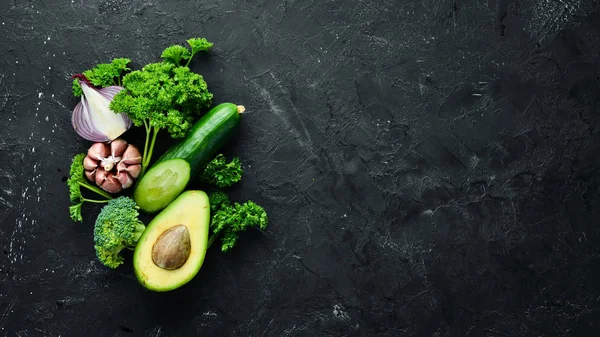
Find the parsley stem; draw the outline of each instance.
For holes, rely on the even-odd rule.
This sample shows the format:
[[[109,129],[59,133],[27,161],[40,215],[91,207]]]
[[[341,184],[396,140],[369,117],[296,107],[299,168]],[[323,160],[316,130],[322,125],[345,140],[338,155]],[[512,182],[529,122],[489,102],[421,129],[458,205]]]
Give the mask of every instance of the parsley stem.
[[[87,199],[82,197],[81,200],[82,202],[99,203],[106,203],[110,201],[111,200],[101,200]]]
[[[189,65],[194,55],[194,53],[192,52],[189,58],[188,59],[188,60],[185,66],[188,67],[189,67]]]
[[[99,188],[93,186],[86,183],[87,182],[78,181],[79,185],[104,197],[107,198],[107,201],[113,199],[111,195],[104,191]]]
[[[144,164],[146,160],[148,153],[148,148],[150,137],[150,129],[149,122],[145,119],[143,120],[146,132],[146,137],[144,145],[144,148],[142,160],[142,169],[140,175],[140,179],[143,175],[145,171],[145,166]]]
[[[156,127],[151,127],[153,134],[151,139],[150,144],[143,158],[141,173],[142,177],[145,172],[147,167],[149,166],[153,151],[155,143],[158,133],[161,129]],[[149,133],[147,133],[147,136],[149,136]]]
[[[219,234],[212,234],[209,239],[207,244],[207,248],[206,249],[210,248],[210,247],[212,244],[216,239],[218,235]]]

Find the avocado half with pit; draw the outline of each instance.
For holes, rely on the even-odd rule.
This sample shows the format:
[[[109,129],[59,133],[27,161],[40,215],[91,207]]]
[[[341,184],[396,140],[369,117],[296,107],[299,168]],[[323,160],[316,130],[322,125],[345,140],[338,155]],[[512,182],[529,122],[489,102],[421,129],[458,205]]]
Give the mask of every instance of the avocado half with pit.
[[[153,219],[149,224],[136,245],[133,261],[135,273],[140,283],[149,290],[160,292],[173,290],[189,282],[198,272],[203,264],[207,248],[210,217],[210,208],[208,196],[204,191],[193,190],[182,193]]]

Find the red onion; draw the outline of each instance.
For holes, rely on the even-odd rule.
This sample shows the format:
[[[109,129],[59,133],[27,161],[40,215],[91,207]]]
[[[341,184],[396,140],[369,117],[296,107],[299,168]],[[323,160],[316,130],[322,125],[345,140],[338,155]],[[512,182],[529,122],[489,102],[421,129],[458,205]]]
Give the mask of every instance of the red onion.
[[[81,87],[83,92],[81,99],[73,111],[72,118],[72,124],[77,134],[87,140],[94,142],[104,142],[111,141],[117,138],[130,128],[132,123],[125,113],[116,113],[110,110],[109,106],[115,95],[125,88],[117,86],[111,86],[100,89],[95,89],[83,75],[77,75]]]

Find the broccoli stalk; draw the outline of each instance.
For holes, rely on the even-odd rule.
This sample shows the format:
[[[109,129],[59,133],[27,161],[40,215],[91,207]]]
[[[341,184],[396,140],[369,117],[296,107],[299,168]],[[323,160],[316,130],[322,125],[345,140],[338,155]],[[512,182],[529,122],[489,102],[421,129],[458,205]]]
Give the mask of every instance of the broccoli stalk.
[[[106,266],[113,269],[123,264],[124,260],[120,254],[123,249],[133,249],[146,228],[143,222],[139,218],[138,207],[133,199],[122,196],[108,202],[102,209],[96,220],[94,230],[94,239],[96,254],[100,262]]]
[[[212,216],[210,227],[211,234],[209,239],[207,248],[211,246],[214,241],[220,237],[221,241],[221,250],[225,252],[231,249],[237,242],[240,233],[251,228],[266,229],[268,222],[267,214],[262,207],[251,201],[241,204],[237,203],[231,204],[228,196],[224,192],[218,191],[211,194],[209,198]]]
[[[192,126],[193,118],[204,108],[210,106],[213,96],[208,90],[206,83],[201,75],[191,72],[187,65],[196,52],[209,50],[212,44],[204,39],[195,39],[186,41],[191,46],[192,52],[182,46],[171,46],[162,53],[163,62],[153,63],[147,65],[141,70],[131,72],[124,76],[122,82],[125,89],[121,91],[115,96],[110,105],[111,110],[127,114],[135,126],[145,126],[146,134],[140,177],[144,174],[150,163],[158,133],[163,129],[167,130],[172,138],[183,138]],[[187,62],[185,66],[181,66],[182,60]]]
[[[83,221],[81,213],[82,204],[86,202],[93,203],[105,203],[112,199],[111,195],[97,187],[90,184],[85,178],[84,173],[83,161],[86,155],[85,153],[81,153],[74,156],[70,169],[70,176],[67,181],[69,189],[70,201],[76,203],[69,207],[70,218],[74,221]],[[84,198],[81,191],[81,187],[82,187],[94,192],[104,198],[99,200],[95,199]]]

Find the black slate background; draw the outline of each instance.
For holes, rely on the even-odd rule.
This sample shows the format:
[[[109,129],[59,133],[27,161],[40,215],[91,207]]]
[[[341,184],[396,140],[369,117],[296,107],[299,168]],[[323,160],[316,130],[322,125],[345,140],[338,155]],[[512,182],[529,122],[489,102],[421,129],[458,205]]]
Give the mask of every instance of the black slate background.
[[[0,336],[597,336],[600,325],[600,76],[600,3],[596,0],[505,0],[459,1],[437,0],[281,1],[5,0],[0,3],[0,295]],[[225,151],[240,156],[247,169],[243,183],[230,191],[235,200],[252,199],[266,207],[271,219],[268,234],[249,233],[230,254],[210,250],[200,274],[185,287],[166,294],[149,293],[137,285],[129,265],[112,272],[95,261],[91,232],[97,208],[85,206],[83,225],[68,220],[66,178],[71,156],[87,147],[70,128],[70,112],[77,102],[70,94],[69,76],[113,57],[132,57],[135,67],[155,61],[165,46],[202,35],[215,43],[214,52],[193,62],[192,69],[204,75],[218,102],[233,101],[249,108],[237,138]],[[142,140],[134,130],[126,137],[135,142]]]

